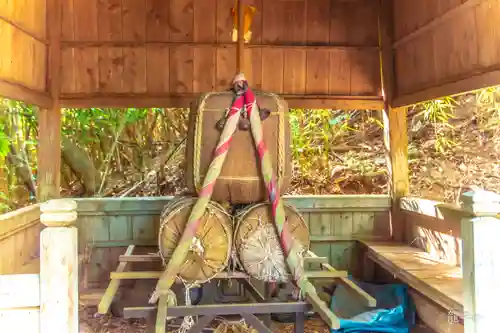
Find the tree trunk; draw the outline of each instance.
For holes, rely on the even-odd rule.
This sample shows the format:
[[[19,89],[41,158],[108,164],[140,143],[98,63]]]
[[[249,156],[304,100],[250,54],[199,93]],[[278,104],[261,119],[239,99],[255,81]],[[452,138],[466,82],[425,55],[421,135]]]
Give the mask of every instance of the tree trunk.
[[[33,196],[36,195],[36,188],[29,165],[16,153],[15,149],[11,144],[10,151],[7,156],[8,162],[14,167],[16,175],[21,183],[24,184]]]
[[[61,138],[62,142],[62,155],[64,161],[79,179],[85,189],[85,193],[88,197],[94,195],[99,189],[101,178],[88,154],[82,149],[73,143],[66,137],[62,136]]]

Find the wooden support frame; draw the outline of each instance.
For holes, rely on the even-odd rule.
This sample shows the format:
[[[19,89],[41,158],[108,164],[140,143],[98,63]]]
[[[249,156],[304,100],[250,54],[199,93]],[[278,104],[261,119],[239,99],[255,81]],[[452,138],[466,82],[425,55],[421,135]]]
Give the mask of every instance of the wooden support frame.
[[[120,285],[121,280],[117,279],[112,279],[106,291],[99,304],[98,309],[98,314],[105,314],[107,313],[115,295]],[[119,272],[124,272],[127,268],[128,262],[124,261],[125,262],[120,262],[116,271]],[[129,245],[125,253],[125,256],[131,256],[135,247],[134,245]]]
[[[29,104],[33,104],[45,108],[49,108],[52,104],[52,100],[50,96],[46,93],[33,90],[22,85],[16,83],[10,82],[4,79],[0,79],[0,94],[4,97],[17,100],[21,100]]]
[[[216,48],[233,48],[237,47],[237,43],[219,43],[196,41],[198,42],[168,41],[135,41],[131,40],[115,41],[66,41],[62,41],[62,49],[82,47],[137,47],[147,45],[151,45],[171,47],[182,46]],[[314,50],[319,49],[330,50],[334,49],[347,50],[374,50],[378,49],[378,45],[357,45],[334,43],[312,43],[314,44],[300,43],[272,42],[266,42],[265,44],[257,43],[253,43],[245,44],[245,48],[257,48],[288,49],[299,50],[312,49]],[[301,0],[291,0],[294,1],[303,1]]]
[[[481,190],[464,193],[461,197],[462,209],[475,215],[475,217],[463,218],[461,224],[461,232],[463,240],[463,256],[462,261],[464,296],[463,315],[465,333],[487,333],[497,330],[498,315],[496,311],[496,303],[500,296],[500,288],[498,284],[500,280],[500,266],[493,263],[500,258],[500,250],[497,237],[500,232],[500,219],[498,215],[500,211],[500,194]]]
[[[119,257],[120,262],[116,271],[110,274],[111,281],[99,304],[99,314],[103,315],[108,312],[112,301],[118,289],[120,280],[127,279],[159,279],[162,273],[161,271],[124,271],[127,263],[138,262],[157,262],[159,259],[158,255],[133,255],[134,246],[129,246],[125,254]],[[318,271],[305,271],[307,278],[312,280],[331,279],[337,280],[341,283],[349,288],[355,297],[370,307],[376,306],[376,300],[347,278],[347,272],[343,271],[338,271],[325,262],[327,259],[323,257],[319,257],[309,250],[304,258],[305,262],[320,264],[322,270]],[[196,307],[169,307],[165,297],[160,296],[157,306],[151,306],[136,308],[124,308],[125,316],[130,318],[136,316],[149,318],[151,312],[156,312],[157,317],[155,326],[157,331],[166,330],[165,324],[167,316],[176,318],[175,309],[191,309]],[[320,314],[320,315],[330,327],[338,327],[339,323],[338,319],[329,309],[326,303],[317,295],[308,294],[306,297],[314,310]],[[213,279],[234,279],[243,284],[258,301],[262,303],[265,298],[253,287],[249,280],[249,276],[243,272],[222,272]],[[205,307],[214,308],[218,315],[230,314],[223,311],[224,309],[216,310],[220,305],[207,305],[203,306],[196,306],[203,312],[197,315],[203,315]],[[250,320],[249,316],[244,316],[246,309],[241,315],[246,319]],[[295,312],[293,311],[272,311],[279,313]],[[244,305],[251,308],[259,303]],[[299,314],[299,319],[303,322],[305,318],[301,318]],[[259,330],[263,328],[259,326],[259,328],[253,327]],[[248,312],[254,314],[259,312]]]
[[[204,327],[210,323],[215,316],[234,315],[240,315],[255,329],[260,333],[266,333],[271,332],[262,321],[257,318],[256,315],[265,315],[271,313],[296,313],[294,333],[304,332],[305,314],[310,308],[310,305],[305,302],[278,302],[274,303],[260,303],[238,304],[222,304],[210,305],[188,306],[177,306],[169,308],[169,316],[175,317],[194,316],[198,316],[198,323],[187,332],[192,333],[197,333],[202,331]],[[160,312],[155,306],[149,306],[145,307],[130,307],[124,309],[124,317],[127,319],[140,318],[150,318],[151,313]],[[162,316],[167,314],[162,312]],[[166,323],[163,327],[167,328]]]
[[[80,94],[62,94],[60,97],[60,103],[61,107],[76,108],[105,107],[114,107],[119,108],[124,107],[156,107],[185,108],[189,107],[191,102],[196,99],[199,95],[191,94],[174,94],[159,96],[144,94],[96,94],[92,95]],[[345,96],[323,95],[290,95],[288,94],[279,96],[286,100],[290,108],[308,108],[312,109],[317,108],[345,109],[360,110],[381,110],[385,107],[382,98],[375,96]]]
[[[337,281],[343,284],[347,288],[352,291],[353,296],[357,298],[361,302],[365,305],[369,307],[376,307],[377,303],[376,299],[362,289],[352,281],[345,277],[340,277]],[[320,266],[324,269],[335,272],[336,270],[330,264],[324,263]],[[308,250],[308,256],[314,258],[319,258],[312,252]]]

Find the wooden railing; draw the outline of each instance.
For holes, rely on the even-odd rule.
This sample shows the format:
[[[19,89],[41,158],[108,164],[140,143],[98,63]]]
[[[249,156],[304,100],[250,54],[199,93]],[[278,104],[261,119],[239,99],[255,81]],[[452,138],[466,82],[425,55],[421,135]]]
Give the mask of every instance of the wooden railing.
[[[79,329],[78,312],[78,267],[77,230],[74,226],[77,217],[75,200],[60,199],[47,202],[41,205],[32,206],[7,214],[0,216],[0,234],[1,240],[0,259],[3,265],[0,271],[0,332],[15,332],[48,333],[57,332],[78,333]],[[30,259],[31,262],[38,262],[38,267],[29,264],[26,270],[26,258],[35,248],[39,249],[39,258]],[[42,227],[40,221],[45,226],[41,232]],[[18,264],[15,260],[22,260]]]
[[[403,214],[405,226],[405,242],[426,251],[434,258],[452,265],[460,266],[462,258],[461,219],[471,215],[457,206],[427,199],[411,197],[406,197],[401,199],[400,204]]]
[[[85,263],[82,274],[82,287],[86,289],[102,288],[109,280],[110,273],[116,266],[118,256],[124,252],[127,246],[131,245],[151,247],[151,252],[157,251],[160,212],[173,197],[139,197],[137,198],[87,198],[77,199],[78,211],[79,248]],[[317,255],[327,257],[337,269],[348,270],[357,263],[354,241],[358,239],[371,240],[390,240],[390,224],[389,213],[391,205],[390,197],[386,195],[332,195],[330,196],[285,196],[284,201],[298,209],[308,226],[311,237],[311,248]]]
[[[464,331],[474,333],[487,333],[495,330],[497,326],[496,302],[500,297],[500,245],[497,238],[500,233],[500,195],[492,192],[478,190],[465,193],[461,196],[460,206],[452,205],[429,200],[408,197],[401,200],[400,207],[405,217],[406,242],[410,244],[421,248],[440,260],[452,265],[460,266],[462,272],[461,276],[463,289],[463,309],[459,315],[463,319]],[[439,332],[447,332],[447,328],[454,323],[442,321],[435,329]],[[437,321],[438,315],[434,312],[428,314],[428,321]],[[451,313],[452,320],[455,314]]]
[[[42,225],[40,222],[40,205],[37,204],[22,208],[15,211],[0,215],[0,274],[23,273],[39,273],[39,238]]]

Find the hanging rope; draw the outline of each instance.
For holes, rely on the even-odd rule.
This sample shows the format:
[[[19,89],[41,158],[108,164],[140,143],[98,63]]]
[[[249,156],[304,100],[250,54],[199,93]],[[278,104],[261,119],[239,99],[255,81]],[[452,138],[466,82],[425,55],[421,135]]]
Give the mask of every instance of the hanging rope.
[[[178,333],[187,333],[191,328],[191,327],[195,325],[195,321],[193,317],[191,316],[185,316],[178,331]],[[195,287],[199,287],[199,285],[195,284],[188,284],[184,281],[182,281],[184,285],[185,291],[185,304],[186,306],[190,306],[192,305],[191,298],[191,289]]]
[[[272,208],[272,214],[276,231],[280,239],[281,247],[296,287],[298,287],[303,295],[310,293],[316,293],[314,286],[308,281],[304,274],[304,261],[301,255],[302,247],[298,241],[295,241],[286,223],[285,213],[281,197],[268,150],[263,140],[263,133],[259,113],[259,108],[256,102],[255,95],[249,87],[247,82],[243,74],[238,74],[234,80],[236,86],[242,87],[243,93],[238,99],[246,111],[250,120],[252,134],[259,159],[262,174]]]
[[[249,118],[252,134],[257,152],[264,181],[272,207],[272,215],[283,253],[296,286],[301,290],[302,294],[315,293],[315,288],[304,276],[303,259],[300,254],[302,249],[300,243],[295,241],[285,221],[285,215],[284,210],[268,150],[263,140],[263,136],[259,108],[256,102],[255,95],[249,87],[244,75],[239,73],[233,81],[233,89],[235,97],[227,115],[227,119],[224,125],[214,156],[204,180],[202,188],[199,193],[199,197],[191,212],[184,232],[169,262],[158,283],[155,295],[163,295],[170,289],[188,252],[200,223],[201,218],[211,197],[216,180],[220,173],[229,149],[233,134],[236,130],[241,114]],[[158,300],[152,298],[149,302],[154,303]]]
[[[240,118],[240,110],[243,109],[234,104],[228,112],[226,121],[217,146],[214,153],[214,157],[210,165],[204,180],[202,188],[199,192],[199,196],[191,212],[183,234],[169,261],[165,271],[164,271],[157,284],[156,291],[154,295],[159,296],[165,294],[171,287],[186,257],[202,218],[206,208],[211,198],[216,180],[220,174],[223,165],[226,158],[232,137],[237,127],[238,122]],[[155,303],[159,300],[157,297],[152,297],[149,303]],[[241,103],[242,103],[241,97],[235,99]]]

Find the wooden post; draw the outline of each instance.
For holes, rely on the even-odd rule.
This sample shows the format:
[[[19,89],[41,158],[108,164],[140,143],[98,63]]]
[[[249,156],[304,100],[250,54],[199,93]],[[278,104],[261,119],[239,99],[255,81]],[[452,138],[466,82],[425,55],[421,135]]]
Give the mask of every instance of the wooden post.
[[[393,108],[392,105],[396,92],[396,88],[394,70],[393,37],[393,13],[392,0],[380,0],[379,36],[381,79],[384,101],[383,119],[384,127],[384,139],[389,176],[390,192],[392,199],[391,220],[392,236],[395,241],[403,241],[405,232],[405,222],[400,207],[400,199],[409,194],[408,149],[407,120],[407,108]]]
[[[500,247],[498,241],[500,230],[500,195],[492,192],[479,190],[464,193],[461,197],[462,209],[474,215],[470,217],[461,220],[461,234],[463,241],[463,248],[462,265],[464,293],[463,297],[464,311],[464,333],[486,333],[498,331],[498,318],[497,303],[500,298]]]
[[[76,207],[76,201],[69,199],[55,199],[41,205],[41,222],[47,227],[41,232],[40,241],[40,297],[41,301],[40,316],[41,333],[78,333],[79,329],[78,314],[78,255],[77,230],[74,224],[77,218]]]
[[[408,155],[407,117],[407,108],[394,109],[390,107],[383,112],[384,126],[384,141],[386,150],[387,164],[389,174],[390,192],[392,200],[391,218],[392,236],[395,241],[401,242],[404,238],[405,221],[400,208],[400,199],[409,194],[409,178]]]
[[[60,0],[47,0],[47,33],[49,41],[48,52],[48,63],[47,78],[48,88],[52,101],[52,107],[47,109],[39,109],[38,122],[39,129],[38,134],[39,145],[38,146],[38,174],[37,178],[38,186],[37,192],[38,201],[40,202],[59,197],[60,193],[61,142],[61,114],[59,98],[60,98],[60,78],[61,56],[61,15],[62,6]]]

